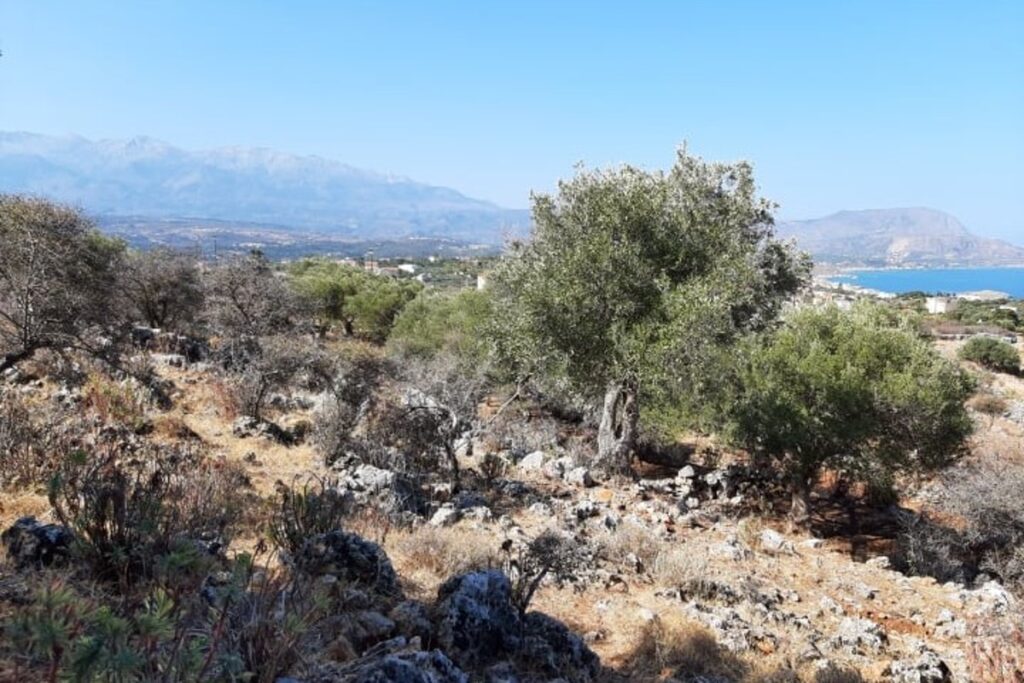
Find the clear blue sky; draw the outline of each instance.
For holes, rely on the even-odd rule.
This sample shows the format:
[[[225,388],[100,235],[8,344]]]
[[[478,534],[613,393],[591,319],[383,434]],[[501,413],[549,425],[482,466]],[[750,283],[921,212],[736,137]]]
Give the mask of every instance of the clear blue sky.
[[[907,1],[707,2],[300,2],[189,2],[0,0],[0,129],[122,138],[145,133],[191,149],[239,144],[316,154],[453,188],[509,206],[526,207],[530,189],[547,190],[579,160],[594,166],[627,161],[649,167],[666,167],[680,141],[707,158],[754,161],[764,193],[781,203],[781,217],[814,217],[840,209],[924,205],[951,211],[978,232],[1024,241],[1024,1],[911,2]]]

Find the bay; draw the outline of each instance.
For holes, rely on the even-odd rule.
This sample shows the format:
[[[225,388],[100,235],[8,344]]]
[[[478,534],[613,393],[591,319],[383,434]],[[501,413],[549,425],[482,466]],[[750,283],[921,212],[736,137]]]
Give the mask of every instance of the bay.
[[[992,290],[1004,292],[1016,298],[1024,298],[1024,267],[991,267],[984,268],[911,269],[867,270],[848,271],[828,278],[833,282],[852,284],[871,289],[899,294],[913,291],[953,294],[983,290]]]

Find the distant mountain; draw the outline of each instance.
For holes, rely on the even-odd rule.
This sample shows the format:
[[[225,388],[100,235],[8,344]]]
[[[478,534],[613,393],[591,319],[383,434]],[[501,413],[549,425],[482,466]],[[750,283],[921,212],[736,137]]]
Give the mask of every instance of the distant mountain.
[[[820,262],[878,266],[951,266],[1016,265],[1024,263],[1024,249],[1004,241],[974,236],[953,216],[937,210],[926,208],[896,208],[858,211],[842,211],[819,219],[785,222],[777,226],[778,235],[796,239],[799,246]]]
[[[488,202],[469,198],[452,189],[362,170],[315,156],[298,156],[261,148],[234,147],[204,151],[186,151],[152,138],[92,141],[78,136],[56,137],[33,134],[0,132],[0,192],[34,193],[75,204],[100,217],[118,216],[205,219],[266,224],[316,231],[332,236],[363,239],[429,237],[498,245],[505,235],[527,234],[530,218],[527,211],[505,209]]]

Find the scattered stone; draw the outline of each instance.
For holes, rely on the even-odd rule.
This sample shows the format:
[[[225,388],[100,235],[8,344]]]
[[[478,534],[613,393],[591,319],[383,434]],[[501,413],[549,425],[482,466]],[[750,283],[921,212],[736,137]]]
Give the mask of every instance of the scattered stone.
[[[832,641],[834,647],[843,648],[856,654],[863,654],[867,652],[875,653],[880,652],[886,643],[887,639],[885,632],[879,625],[868,619],[852,617],[846,617],[841,622]]]
[[[441,527],[453,525],[461,519],[461,511],[457,509],[450,503],[444,505],[436,511],[429,521],[430,526]]]
[[[350,616],[342,635],[355,647],[356,651],[362,651],[371,646],[386,640],[394,634],[396,626],[395,622],[374,610],[366,610],[357,612]]]
[[[562,457],[552,460],[544,464],[541,470],[545,477],[556,480],[562,479],[567,472],[575,468],[575,463],[571,457],[567,456]]]
[[[67,558],[70,546],[74,538],[72,532],[65,526],[53,524],[43,524],[30,515],[19,519],[0,535],[0,541],[5,546],[8,556],[18,568],[44,567],[63,562]]]
[[[771,529],[764,529],[759,536],[760,546],[764,551],[775,554],[790,553],[794,553],[793,545],[780,533]]]
[[[944,661],[933,651],[923,647],[922,653],[917,658],[903,659],[892,662],[889,667],[888,673],[894,683],[949,683],[952,679],[951,671]]]
[[[594,680],[597,676],[600,668],[600,660],[581,638],[572,632],[561,622],[545,614],[538,612],[530,612],[523,619],[523,640],[519,655],[526,661],[530,662],[531,667],[536,666],[548,676],[559,676],[582,683]]]
[[[403,652],[383,654],[378,654],[372,651],[359,659],[324,672],[317,677],[317,681],[342,683],[469,683],[469,677],[460,669],[440,650]]]
[[[437,609],[437,639],[442,648],[464,666],[475,667],[495,661],[504,653],[517,651],[521,643],[519,614],[511,603],[511,585],[507,577],[499,570],[473,572],[455,577],[444,583],[439,590]]]
[[[485,522],[490,521],[493,517],[493,513],[489,507],[481,505],[461,510],[462,518],[467,519],[474,520],[478,522]]]
[[[580,487],[591,487],[597,484],[586,467],[577,467],[567,472],[564,477],[566,482]]]
[[[388,617],[395,623],[396,629],[400,634],[409,638],[417,637],[426,642],[432,639],[433,628],[427,608],[420,602],[413,600],[407,600],[397,604],[389,613]]]
[[[891,566],[891,561],[889,557],[883,555],[868,559],[865,563],[866,565],[882,569],[889,569]]]
[[[697,475],[696,471],[692,465],[686,465],[678,471],[676,478],[682,480],[690,480],[694,479]]]
[[[546,459],[545,453],[542,451],[534,451],[520,460],[517,466],[520,471],[540,471],[545,463]]]

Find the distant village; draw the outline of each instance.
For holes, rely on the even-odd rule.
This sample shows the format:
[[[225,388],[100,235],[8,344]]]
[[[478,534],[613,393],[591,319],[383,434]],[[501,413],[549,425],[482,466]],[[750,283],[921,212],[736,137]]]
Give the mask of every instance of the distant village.
[[[861,300],[884,301],[903,309],[912,310],[925,316],[923,329],[938,339],[956,340],[980,335],[997,337],[1016,344],[1020,333],[1024,332],[1024,302],[1014,299],[1004,292],[984,290],[944,295],[916,292],[896,294],[863,287],[848,283],[837,283],[824,276],[814,276],[809,297],[811,304],[833,304],[843,310],[848,310]]]

